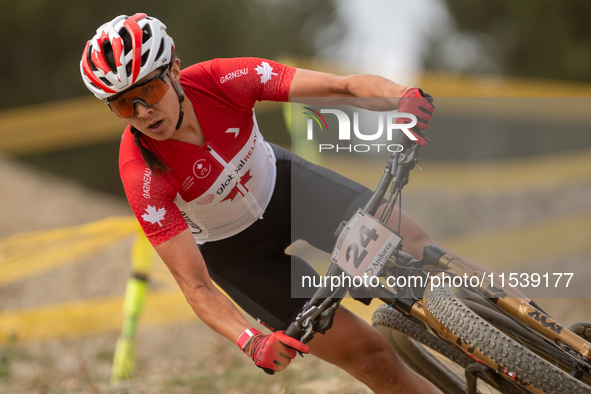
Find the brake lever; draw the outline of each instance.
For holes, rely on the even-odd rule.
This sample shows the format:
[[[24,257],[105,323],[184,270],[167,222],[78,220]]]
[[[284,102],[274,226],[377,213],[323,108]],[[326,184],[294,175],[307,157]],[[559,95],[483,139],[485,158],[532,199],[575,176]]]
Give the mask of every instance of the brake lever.
[[[418,154],[419,145],[415,144],[406,152],[406,153],[401,164],[407,164],[414,160],[415,160],[415,155],[419,155]]]

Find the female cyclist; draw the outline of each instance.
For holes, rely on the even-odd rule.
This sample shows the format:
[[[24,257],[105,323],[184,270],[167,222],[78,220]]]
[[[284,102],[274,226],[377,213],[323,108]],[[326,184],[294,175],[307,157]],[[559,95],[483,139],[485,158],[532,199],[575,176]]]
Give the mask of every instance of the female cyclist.
[[[427,129],[433,109],[430,97],[418,89],[400,85],[378,76],[362,75],[343,77],[290,67],[268,60],[253,58],[217,59],[196,64],[182,70],[174,52],[174,44],[160,21],[144,14],[120,16],[101,26],[85,47],[80,65],[82,77],[89,90],[107,103],[113,113],[129,124],[123,133],[120,152],[120,173],[129,203],[150,242],[171,271],[195,313],[211,328],[238,345],[260,367],[280,371],[285,369],[298,351],[315,355],[342,368],[377,393],[439,392],[435,387],[403,364],[383,337],[371,326],[342,306],[337,310],[333,327],[324,335],[315,336],[308,346],[284,335],[283,331],[307,300],[290,297],[292,258],[283,251],[294,241],[302,239],[329,253],[334,245],[333,233],[339,224],[365,203],[371,193],[368,189],[331,171],[309,163],[279,147],[264,141],[254,117],[253,107],[257,100],[289,101],[291,97],[389,97],[390,108],[417,115],[419,130]],[[402,229],[405,252],[421,257],[423,247],[435,243],[426,231],[408,215],[403,212]],[[213,279],[240,307],[274,332],[264,336],[249,324],[229,299],[212,284]],[[305,262],[294,257],[293,261],[301,274],[315,274]],[[292,206],[298,213],[298,224],[291,227]],[[395,212],[390,220],[399,223]]]

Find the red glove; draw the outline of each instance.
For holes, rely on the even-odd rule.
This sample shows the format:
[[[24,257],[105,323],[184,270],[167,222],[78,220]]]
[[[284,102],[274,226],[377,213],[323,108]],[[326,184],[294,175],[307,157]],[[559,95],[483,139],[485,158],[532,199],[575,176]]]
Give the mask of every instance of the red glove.
[[[428,94],[424,93],[421,89],[415,88],[409,88],[400,99],[398,105],[398,111],[412,114],[417,117],[417,125],[410,129],[410,130],[417,139],[416,143],[421,146],[426,145],[428,139],[420,133],[420,130],[426,130],[429,126],[430,120],[435,109],[433,105],[432,106],[433,98]],[[409,118],[398,118],[396,123],[410,123]]]
[[[265,370],[265,373],[272,374],[276,371],[284,371],[296,354],[296,350],[302,353],[310,353],[309,347],[305,344],[284,334],[285,331],[278,331],[268,335],[258,335],[252,340],[251,357],[257,366]]]

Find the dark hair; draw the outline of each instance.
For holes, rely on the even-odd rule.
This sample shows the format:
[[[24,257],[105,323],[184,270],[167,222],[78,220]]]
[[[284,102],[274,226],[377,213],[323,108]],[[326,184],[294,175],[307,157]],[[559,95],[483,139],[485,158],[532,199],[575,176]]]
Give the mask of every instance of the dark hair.
[[[130,126],[130,130],[134,137],[134,143],[139,147],[143,160],[153,173],[162,174],[169,171],[170,169],[167,165],[162,162],[158,156],[142,144],[141,137],[141,132],[133,126]]]

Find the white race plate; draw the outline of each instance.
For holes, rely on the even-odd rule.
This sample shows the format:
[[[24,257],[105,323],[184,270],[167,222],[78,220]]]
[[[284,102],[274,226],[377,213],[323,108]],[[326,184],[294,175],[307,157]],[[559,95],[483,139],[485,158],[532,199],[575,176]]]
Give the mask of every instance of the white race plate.
[[[341,231],[332,253],[331,257],[331,261],[336,264],[347,273],[352,276],[362,276],[366,273],[369,275],[377,275],[381,270],[387,260],[401,241],[401,238],[372,216],[360,209],[356,213]]]

